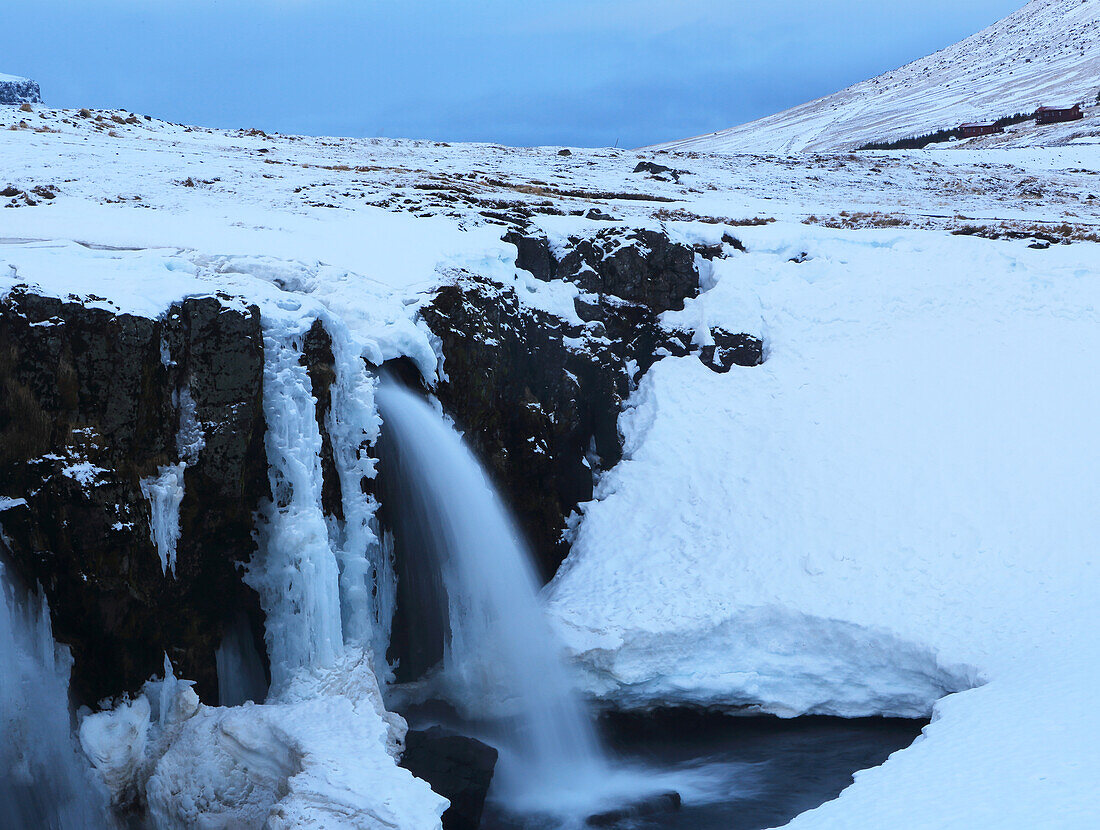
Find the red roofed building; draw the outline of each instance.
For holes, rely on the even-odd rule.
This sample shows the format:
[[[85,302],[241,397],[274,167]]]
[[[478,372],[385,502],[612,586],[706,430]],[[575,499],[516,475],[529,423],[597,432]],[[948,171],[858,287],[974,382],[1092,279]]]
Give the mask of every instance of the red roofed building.
[[[1044,106],[1039,108],[1036,112],[1036,123],[1040,125],[1067,122],[1081,119],[1084,117],[1079,103],[1071,108],[1051,107]]]
[[[985,135],[995,134],[1004,132],[1004,128],[1000,125],[995,123],[968,123],[960,125],[959,130],[963,138],[970,138]]]

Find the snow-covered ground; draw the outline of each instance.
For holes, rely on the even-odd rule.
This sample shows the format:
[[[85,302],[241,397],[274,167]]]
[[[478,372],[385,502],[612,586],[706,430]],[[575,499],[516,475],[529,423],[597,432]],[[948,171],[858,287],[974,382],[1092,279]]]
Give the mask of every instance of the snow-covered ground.
[[[1100,813],[1098,588],[1098,393],[1091,379],[1098,338],[1100,244],[1085,241],[1033,250],[1028,239],[995,241],[944,232],[965,225],[1071,226],[1070,239],[1100,230],[1100,147],[1077,142],[1063,147],[777,157],[573,150],[276,136],[168,125],[128,114],[36,109],[0,108],[0,186],[17,192],[0,198],[0,293],[22,282],[112,308],[156,315],[179,297],[222,290],[260,304],[266,319],[289,327],[313,314],[343,321],[347,342],[374,359],[409,353],[430,374],[437,358],[414,313],[421,293],[463,269],[522,286],[529,302],[551,307],[561,297],[515,269],[515,248],[501,242],[496,216],[600,210],[631,226],[666,226],[674,236],[705,241],[732,232],[750,251],[716,263],[705,292],[674,317],[688,327],[707,322],[766,338],[767,363],[717,376],[693,358],[662,360],[646,375],[621,420],[628,456],[604,478],[578,529],[574,553],[547,598],[594,694],[627,705],[679,702],[749,705],[786,714],[805,712],[937,714],[921,741],[860,778],[840,799],[796,820],[798,828],[1091,827]],[[298,805],[315,803],[324,778],[329,795],[391,785],[403,794],[391,806],[428,826],[442,807],[386,759],[384,719],[371,705],[355,709],[357,692],[331,678],[258,709],[252,720],[190,705],[187,732],[156,790],[213,784],[186,767],[187,749],[255,739],[302,765]],[[342,736],[319,729],[314,742],[294,724],[347,715],[372,744],[367,775],[345,779],[330,765],[348,751]],[[561,214],[536,219],[552,234],[592,231],[610,223]],[[687,171],[678,183],[631,172],[642,158]],[[750,218],[779,220],[761,227],[738,226]]]
[[[849,150],[873,141],[891,141],[957,127],[960,123],[990,121],[1050,105],[1093,104],[1100,92],[1100,6],[1092,0],[1033,0],[1015,13],[967,39],[907,65],[828,96],[750,123],[707,135],[675,141],[662,146],[671,149],[724,153],[735,152],[777,153]],[[1055,137],[1043,130],[1030,134],[1031,140],[1042,144]]]
[[[677,316],[765,335],[769,357],[763,366],[715,376],[693,359],[665,360],[649,372],[620,423],[627,440],[627,458],[605,476],[581,523],[572,554],[549,590],[551,608],[596,693],[641,706],[689,700],[708,705],[751,705],[782,714],[919,714],[945,693],[988,684],[943,700],[923,741],[860,780],[846,797],[795,825],[803,827],[1084,827],[1100,816],[1100,786],[1095,777],[1100,715],[1086,703],[1100,676],[1097,478],[1100,444],[1093,427],[1100,389],[1091,379],[1100,322],[1100,247],[1093,243],[1046,251],[916,231],[825,232],[775,225],[742,233],[751,255],[716,264],[717,285]],[[808,262],[788,261],[805,250]]]

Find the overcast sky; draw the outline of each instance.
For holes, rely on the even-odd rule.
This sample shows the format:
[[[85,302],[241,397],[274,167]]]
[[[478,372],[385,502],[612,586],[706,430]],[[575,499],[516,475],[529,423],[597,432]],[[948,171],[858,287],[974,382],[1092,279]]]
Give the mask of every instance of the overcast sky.
[[[17,0],[0,0],[0,72],[35,77],[48,104],[67,107],[119,107],[184,123],[302,133],[495,141],[508,144],[641,145],[723,129],[819,97],[947,46],[1023,6],[1024,0],[577,0]]]

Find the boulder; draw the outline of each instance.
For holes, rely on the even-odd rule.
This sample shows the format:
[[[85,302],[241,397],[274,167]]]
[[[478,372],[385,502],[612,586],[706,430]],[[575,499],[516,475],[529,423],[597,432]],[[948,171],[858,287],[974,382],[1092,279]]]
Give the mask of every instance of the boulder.
[[[672,181],[679,183],[681,175],[687,175],[689,171],[681,170],[677,170],[664,165],[646,161],[643,161],[638,163],[632,172],[637,173],[645,173],[654,178],[665,181]]]
[[[648,819],[665,814],[678,811],[681,807],[682,801],[680,794],[674,791],[667,791],[624,806],[592,815],[587,818],[587,825],[594,827],[614,827],[624,823],[628,827],[630,822],[643,818]]]
[[[431,785],[433,791],[449,800],[451,805],[442,816],[443,830],[478,830],[486,796],[492,780],[498,756],[497,750],[475,739],[449,733],[438,726],[425,730],[411,730],[407,733],[404,753],[399,764]]]

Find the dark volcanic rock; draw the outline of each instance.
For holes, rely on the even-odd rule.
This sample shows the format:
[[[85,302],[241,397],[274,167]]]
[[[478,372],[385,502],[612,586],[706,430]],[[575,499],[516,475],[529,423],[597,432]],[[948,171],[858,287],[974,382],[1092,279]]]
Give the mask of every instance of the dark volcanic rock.
[[[548,241],[545,236],[536,236],[528,235],[515,231],[510,231],[502,237],[503,241],[513,244],[517,247],[517,267],[530,272],[539,280],[548,281],[555,279],[557,275],[557,263],[552,255]]]
[[[316,416],[322,440],[321,460],[322,468],[322,505],[325,514],[344,520],[341,483],[335,464],[333,445],[327,426],[327,417],[331,409],[331,387],[336,378],[335,357],[332,348],[332,339],[320,321],[316,319],[303,340],[301,362],[306,368],[310,378],[313,394],[317,401]]]
[[[400,763],[417,777],[427,781],[435,792],[447,798],[452,803],[442,816],[443,830],[478,830],[485,799],[492,779],[498,755],[497,750],[475,739],[449,734],[437,726],[424,731],[410,730],[407,735],[405,751]]]
[[[31,104],[41,102],[39,83],[29,79],[10,76],[0,75],[0,105],[18,105],[26,103]]]
[[[180,675],[195,679],[203,700],[218,699],[214,654],[226,622],[244,610],[258,639],[263,622],[256,595],[241,583],[237,565],[252,554],[252,514],[267,488],[262,401],[263,352],[258,309],[229,306],[214,297],[189,299],[172,307],[163,319],[153,320],[18,291],[0,301],[0,496],[27,502],[2,513],[4,551],[24,578],[41,583],[49,600],[56,638],[71,646],[75,660],[71,684],[78,699],[86,704],[133,689],[161,670],[166,652]],[[175,574],[165,573],[150,537],[150,506],[141,491],[141,479],[157,476],[160,468],[186,461]],[[201,436],[192,423],[180,434],[181,412],[186,409],[201,426]]]
[[[755,366],[764,362],[763,343],[760,339],[743,333],[731,333],[719,328],[715,328],[710,331],[715,344],[702,347],[700,351],[700,360],[715,372],[728,373],[734,365],[743,366]]]
[[[689,171],[682,170],[678,170],[653,162],[643,161],[638,163],[632,172],[637,173],[647,173],[651,177],[667,181],[671,180],[679,183],[681,175],[688,174]]]
[[[447,379],[436,391],[445,408],[454,414],[511,503],[533,545],[544,578],[552,575],[567,549],[561,538],[565,518],[579,503],[592,498],[593,466],[611,466],[621,455],[616,425],[619,404],[630,388],[623,359],[596,343],[592,351],[567,345],[587,336],[585,331],[554,316],[522,305],[513,290],[470,279],[443,288],[422,314],[431,329],[442,341]]]
[[[618,229],[607,229],[590,238],[576,240],[569,253],[561,259],[555,270],[556,276],[575,283],[585,290],[596,294],[609,295],[645,306],[655,312],[682,309],[687,298],[697,296],[699,289],[699,276],[695,264],[695,251],[688,246],[671,241],[665,234],[649,230],[634,230],[625,235]]]

